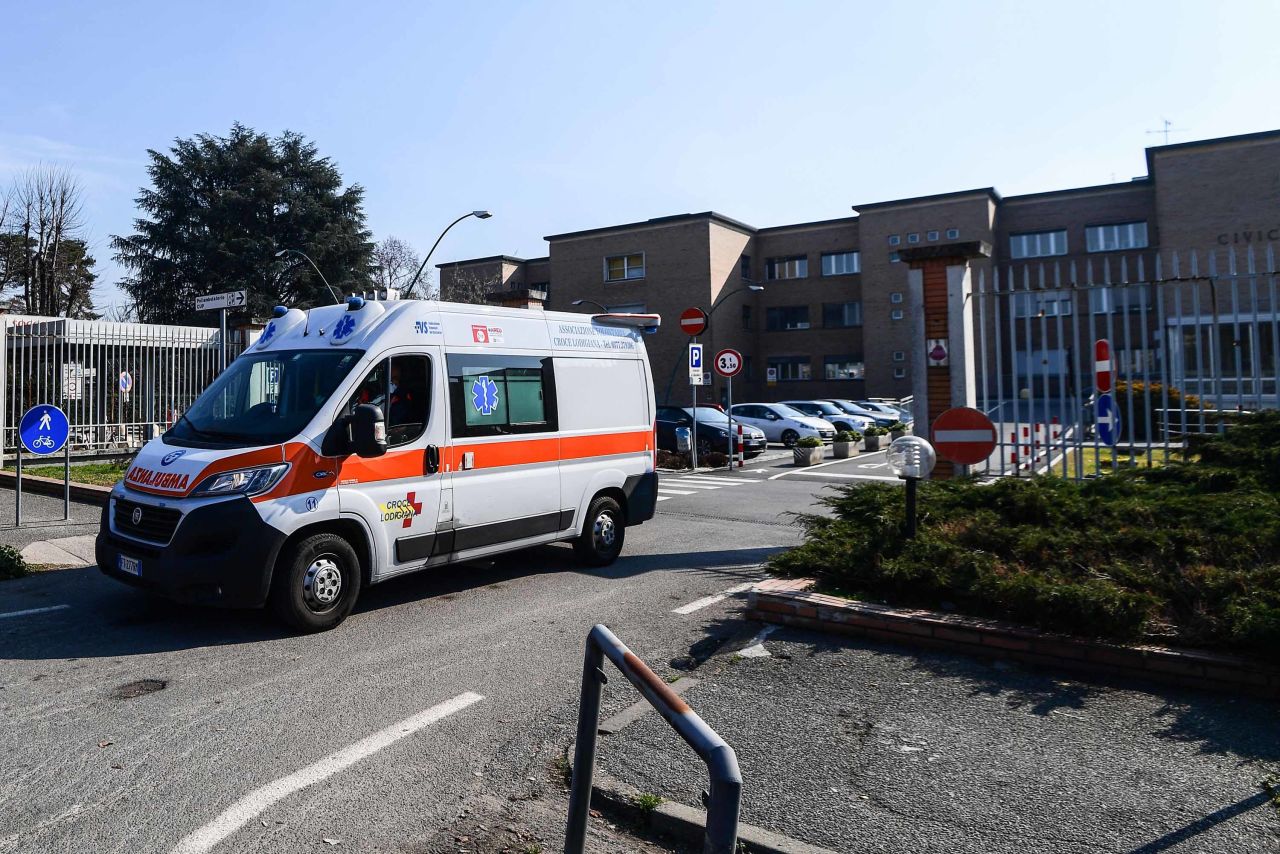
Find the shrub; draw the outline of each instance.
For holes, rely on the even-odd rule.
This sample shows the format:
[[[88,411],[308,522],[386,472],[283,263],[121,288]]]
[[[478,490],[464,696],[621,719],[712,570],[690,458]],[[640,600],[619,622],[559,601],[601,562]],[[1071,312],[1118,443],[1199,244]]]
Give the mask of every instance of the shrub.
[[[888,435],[890,429],[876,425],[872,425],[865,430],[865,436],[881,436]]]
[[[1183,393],[1180,389],[1155,382],[1150,383],[1118,381],[1114,385],[1113,396],[1122,421],[1122,437],[1134,441],[1163,440],[1165,434],[1161,424],[1162,413],[1156,410],[1168,409],[1180,411],[1168,415],[1174,429],[1181,433],[1181,409],[1186,405],[1188,429],[1199,429],[1200,415],[1192,411],[1203,408],[1203,403],[1197,396]],[[1149,418],[1151,430],[1146,430]],[[1132,403],[1132,418],[1129,412]]]
[[[839,431],[835,434],[834,441],[840,442],[856,442],[861,441],[863,437],[861,433],[857,431]]]
[[[676,469],[682,469],[690,467],[690,460],[688,456],[663,450],[657,451],[657,458],[656,463],[659,468]]]
[[[891,432],[904,432],[908,429],[906,424],[901,421],[895,421],[889,425],[888,430]]]
[[[1197,462],[1175,462],[1159,468],[1124,470],[1110,477],[1078,482],[1052,477],[1006,478],[984,486],[968,479],[920,483],[920,525],[916,539],[904,538],[904,501],[899,487],[887,484],[840,487],[824,501],[832,514],[799,516],[807,531],[805,544],[770,560],[775,573],[816,577],[822,589],[902,604],[936,608],[945,600],[971,615],[1009,618],[1045,629],[1128,641],[1141,640],[1244,649],[1280,661],[1280,411],[1247,416],[1223,435],[1200,437],[1195,443]]]
[[[0,579],[10,579],[24,577],[29,571],[25,560],[15,547],[6,544],[0,546]]]
[[[723,467],[727,465],[729,461],[728,455],[722,452],[717,451],[713,451],[699,456],[699,464],[714,468]]]
[[[813,436],[808,436],[798,439],[794,447],[801,448],[814,448],[821,447],[823,443],[820,438]]]

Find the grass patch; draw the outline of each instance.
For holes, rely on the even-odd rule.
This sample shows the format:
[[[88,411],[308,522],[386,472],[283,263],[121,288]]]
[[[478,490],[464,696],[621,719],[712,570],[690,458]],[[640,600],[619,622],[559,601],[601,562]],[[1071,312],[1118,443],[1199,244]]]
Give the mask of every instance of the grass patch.
[[[10,545],[0,543],[0,580],[14,579],[23,577],[30,572],[30,568],[18,549]]]
[[[1164,643],[1236,649],[1280,661],[1280,411],[1246,418],[1223,435],[1197,438],[1192,449],[1195,462],[1172,461],[1161,467],[1123,469],[1111,476],[1080,482],[1053,477],[1007,478],[985,486],[969,480],[927,482],[920,485],[920,528],[914,541],[903,538],[904,511],[901,488],[887,483],[840,487],[824,501],[835,517],[801,515],[807,542],[770,560],[771,571],[781,575],[817,577],[820,588],[893,603],[937,608],[945,600],[967,614],[1010,619],[1044,629],[1123,641],[1155,640]]]
[[[70,466],[70,477],[73,482],[93,485],[112,486],[123,477],[128,467],[127,463],[89,463]],[[24,475],[31,475],[61,480],[63,476],[63,465],[28,465],[24,463],[23,470]],[[7,466],[6,471],[15,472],[14,466]]]
[[[643,793],[635,796],[634,801],[635,805],[643,814],[647,815],[651,814],[663,803],[664,799],[660,796],[649,793]]]

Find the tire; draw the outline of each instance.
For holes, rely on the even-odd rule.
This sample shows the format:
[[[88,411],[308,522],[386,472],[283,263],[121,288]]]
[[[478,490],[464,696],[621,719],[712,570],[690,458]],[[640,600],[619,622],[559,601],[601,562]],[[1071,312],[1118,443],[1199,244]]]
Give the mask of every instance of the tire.
[[[589,566],[600,567],[612,565],[621,552],[625,537],[625,526],[620,505],[616,500],[608,496],[598,496],[590,503],[582,532],[574,541],[574,548],[578,558]]]
[[[800,435],[794,429],[786,429],[781,435],[781,441],[784,446],[788,448],[793,448],[798,440]]]
[[[277,564],[268,602],[276,617],[291,627],[303,632],[318,632],[334,628],[349,615],[359,595],[362,579],[359,557],[347,540],[334,533],[319,533],[301,540],[281,556]]]

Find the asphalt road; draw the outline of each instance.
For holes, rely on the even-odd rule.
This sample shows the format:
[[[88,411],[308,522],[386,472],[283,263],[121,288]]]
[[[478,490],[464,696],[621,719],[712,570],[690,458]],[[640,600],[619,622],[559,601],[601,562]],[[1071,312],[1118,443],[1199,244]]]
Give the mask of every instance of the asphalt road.
[[[288,636],[261,614],[182,607],[136,593],[88,569],[44,573],[0,586],[0,805],[0,852],[313,851],[329,838],[358,851],[448,850],[430,841],[479,799],[532,797],[548,784],[552,755],[569,741],[575,722],[583,640],[592,623],[605,622],[664,673],[710,649],[702,621],[671,609],[756,578],[761,559],[800,536],[779,512],[806,506],[822,484],[781,479],[751,489],[694,490],[661,504],[657,519],[629,531],[624,558],[606,571],[580,571],[566,545],[540,548],[488,563],[399,579],[367,590],[355,614],[335,631],[307,637]],[[628,705],[636,696],[616,687],[608,692],[611,709]],[[143,679],[165,684],[162,690],[126,698]]]

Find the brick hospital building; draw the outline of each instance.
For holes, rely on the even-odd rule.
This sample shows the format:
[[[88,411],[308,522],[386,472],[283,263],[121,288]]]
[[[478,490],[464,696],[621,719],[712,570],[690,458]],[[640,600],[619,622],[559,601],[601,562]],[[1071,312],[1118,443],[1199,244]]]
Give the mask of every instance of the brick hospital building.
[[[1222,250],[1280,243],[1280,130],[1147,148],[1147,175],[1126,182],[1004,197],[993,187],[853,205],[850,217],[759,228],[715,212],[683,214],[549,235],[547,256],[526,259],[500,255],[439,265],[443,294],[463,280],[488,282],[501,302],[575,311],[573,300],[591,300],[618,311],[649,311],[663,315],[664,328],[647,340],[659,401],[686,402],[690,395],[683,369],[687,339],[675,321],[689,305],[714,310],[711,326],[700,338],[709,352],[728,346],[743,352],[746,366],[734,385],[736,401],[816,398],[904,397],[912,393],[912,338],[906,298],[907,266],[902,257],[919,257],[928,246],[945,255],[948,244],[983,247],[970,263],[975,270],[1044,260],[1085,263],[1120,254]],[[744,281],[764,285],[761,291],[744,288]],[[718,377],[713,397],[724,399]]]

